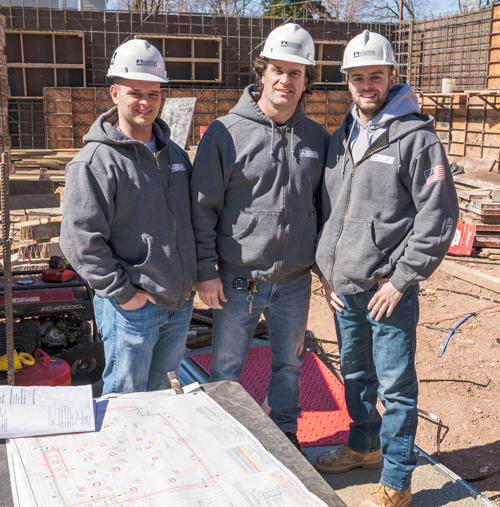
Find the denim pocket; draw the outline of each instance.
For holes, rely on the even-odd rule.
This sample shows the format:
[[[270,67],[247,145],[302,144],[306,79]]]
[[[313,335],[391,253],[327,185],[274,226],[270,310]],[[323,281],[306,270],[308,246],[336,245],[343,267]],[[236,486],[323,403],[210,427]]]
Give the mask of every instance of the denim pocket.
[[[94,296],[94,312],[95,320],[98,330],[101,331],[102,319],[104,300],[105,299],[98,296]]]
[[[150,300],[146,300],[146,303],[142,306],[138,308],[129,310],[125,309],[118,303],[116,303],[116,309],[121,312],[125,314],[132,314],[136,313],[137,314],[147,309],[149,305],[151,305],[155,306]]]

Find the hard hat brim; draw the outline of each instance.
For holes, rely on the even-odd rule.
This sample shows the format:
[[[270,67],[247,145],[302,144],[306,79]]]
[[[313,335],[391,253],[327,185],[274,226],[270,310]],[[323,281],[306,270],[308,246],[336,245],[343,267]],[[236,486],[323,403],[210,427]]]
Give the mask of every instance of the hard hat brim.
[[[347,71],[354,68],[364,67],[371,66],[386,66],[397,67],[398,65],[399,64],[380,60],[376,60],[374,61],[370,61],[362,63],[349,65],[343,65],[340,69],[342,73],[346,74],[348,73]]]
[[[131,80],[146,81],[151,82],[168,83],[169,79],[158,76],[151,74],[135,72],[129,72],[125,73],[108,73],[106,77],[113,77]]]
[[[263,52],[259,55],[269,60],[276,60],[294,63],[302,64],[308,66],[315,65],[315,60],[309,60],[305,58],[294,55],[283,53],[279,53],[267,54]]]

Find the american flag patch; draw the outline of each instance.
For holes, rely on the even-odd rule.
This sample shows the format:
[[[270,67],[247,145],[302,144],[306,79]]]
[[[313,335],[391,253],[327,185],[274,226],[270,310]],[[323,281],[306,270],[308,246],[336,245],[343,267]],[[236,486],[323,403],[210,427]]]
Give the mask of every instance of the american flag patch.
[[[424,172],[427,184],[429,184],[437,180],[444,180],[445,176],[444,164],[440,164]]]

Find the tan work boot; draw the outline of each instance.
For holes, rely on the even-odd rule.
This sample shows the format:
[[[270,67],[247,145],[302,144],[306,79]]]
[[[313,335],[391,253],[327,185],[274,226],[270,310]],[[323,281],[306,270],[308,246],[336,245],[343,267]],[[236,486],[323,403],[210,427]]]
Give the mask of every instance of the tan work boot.
[[[379,484],[373,493],[364,501],[358,507],[410,507],[412,504],[412,498],[411,487],[404,491],[394,491],[379,483]]]
[[[352,450],[345,445],[339,448],[319,454],[314,461],[314,467],[319,471],[325,473],[339,474],[361,466],[364,469],[379,469],[382,465],[381,450],[374,451],[370,453],[359,453]]]

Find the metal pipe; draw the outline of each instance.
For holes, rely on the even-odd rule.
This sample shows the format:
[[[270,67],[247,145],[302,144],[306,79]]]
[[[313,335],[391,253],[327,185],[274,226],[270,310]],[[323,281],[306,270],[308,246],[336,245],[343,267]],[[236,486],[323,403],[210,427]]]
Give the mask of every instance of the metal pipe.
[[[5,313],[6,335],[7,369],[7,379],[8,385],[14,385],[14,343],[13,320],[12,284],[11,263],[11,250],[10,246],[13,239],[13,228],[10,223],[9,180],[9,160],[6,152],[3,152],[1,157],[0,172],[0,194],[2,225],[2,239],[1,241],[3,253],[4,275],[4,301]]]

